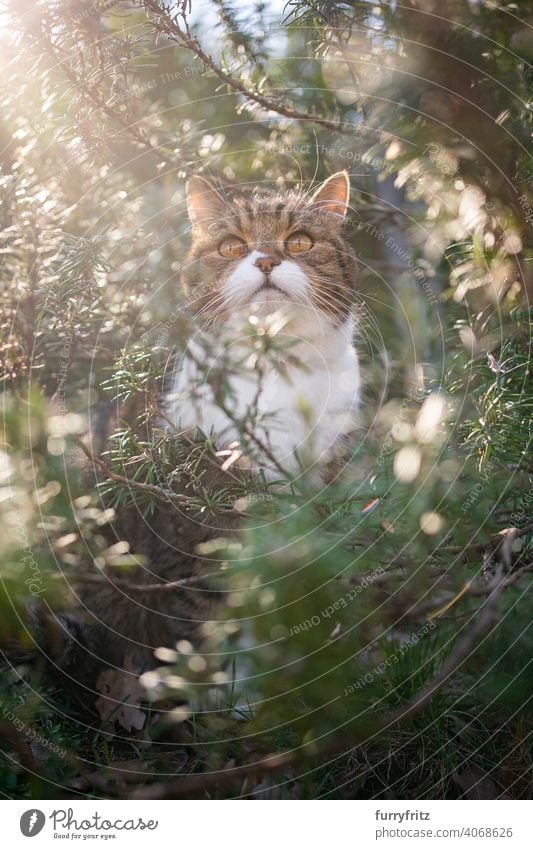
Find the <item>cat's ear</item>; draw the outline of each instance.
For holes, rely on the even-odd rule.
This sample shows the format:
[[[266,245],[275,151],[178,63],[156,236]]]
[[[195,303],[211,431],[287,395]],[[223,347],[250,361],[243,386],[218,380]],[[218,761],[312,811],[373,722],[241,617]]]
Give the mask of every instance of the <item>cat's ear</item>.
[[[344,217],[348,208],[350,189],[350,184],[348,174],[345,170],[333,175],[324,181],[315,192],[312,197],[311,202],[323,211]]]
[[[223,197],[209,180],[200,176],[193,176],[187,181],[186,188],[187,206],[189,218],[194,228],[207,229],[212,222],[227,214],[227,206]]]

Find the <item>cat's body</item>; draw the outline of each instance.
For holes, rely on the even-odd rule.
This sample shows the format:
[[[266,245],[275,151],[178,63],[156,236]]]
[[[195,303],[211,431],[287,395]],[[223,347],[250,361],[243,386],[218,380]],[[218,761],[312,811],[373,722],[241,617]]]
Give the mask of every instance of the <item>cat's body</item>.
[[[301,307],[299,316],[279,310],[278,320],[283,321],[283,329],[276,334],[278,342],[289,351],[295,363],[281,368],[275,363],[247,369],[238,366],[253,356],[255,336],[248,336],[235,343],[235,334],[240,331],[248,318],[244,315],[228,323],[227,332],[220,335],[218,342],[224,349],[224,358],[231,359],[232,351],[236,362],[235,372],[228,377],[224,409],[217,403],[211,385],[201,382],[204,373],[199,364],[204,352],[203,345],[192,342],[193,357],[185,359],[167,399],[168,412],[177,427],[187,429],[199,427],[205,434],[214,433],[221,449],[240,441],[243,421],[251,423],[258,442],[253,452],[268,478],[278,477],[281,469],[292,475],[312,465],[323,464],[337,447],[340,437],[354,428],[358,400],[359,380],[358,361],[352,344],[353,326],[350,320],[334,328]],[[254,330],[265,330],[259,321]],[[268,454],[261,450],[261,446],[268,447]],[[278,465],[274,467],[272,458],[276,459]]]
[[[356,274],[356,259],[342,236],[343,217],[347,207],[349,186],[345,173],[330,178],[312,197],[300,194],[262,194],[226,200],[204,178],[193,178],[188,185],[188,207],[193,226],[193,241],[184,275],[191,310],[200,317],[200,335],[193,339],[175,375],[166,402],[166,421],[191,432],[198,428],[214,435],[219,447],[234,445],[244,434],[254,457],[230,471],[243,475],[260,466],[269,478],[279,477],[282,469],[295,477],[303,469],[318,469],[328,462],[343,435],[354,428],[359,388],[358,360],[352,342],[353,330],[352,307]],[[122,573],[107,569],[108,580],[81,586],[79,611],[60,617],[45,650],[54,655],[54,663],[79,679],[90,679],[88,672],[102,663],[120,666],[126,656],[139,668],[155,664],[154,649],[185,639],[195,642],[202,622],[215,618],[217,597],[208,576],[217,570],[212,557],[203,555],[197,546],[219,536],[238,532],[238,515],[212,516],[207,512],[187,513],[174,504],[161,504],[147,521],[133,505],[122,509],[114,522],[110,542],[127,539],[132,550],[146,561],[127,575],[127,587]],[[219,467],[207,460],[203,472],[206,489],[215,492],[225,484],[222,455]],[[227,369],[222,392],[209,375],[216,372],[221,360]],[[271,357],[263,356],[265,335],[273,340]],[[187,493],[188,480],[178,480],[173,489]]]

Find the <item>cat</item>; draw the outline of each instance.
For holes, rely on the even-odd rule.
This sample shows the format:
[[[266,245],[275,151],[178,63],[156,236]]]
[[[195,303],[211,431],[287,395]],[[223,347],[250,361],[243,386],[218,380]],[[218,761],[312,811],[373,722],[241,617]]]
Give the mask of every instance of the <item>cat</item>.
[[[311,197],[299,192],[279,193],[258,192],[249,197],[239,194],[228,200],[205,178],[197,176],[187,182],[187,204],[192,226],[192,245],[184,275],[193,307],[217,333],[214,345],[197,336],[190,344],[167,399],[168,416],[176,427],[213,433],[221,448],[240,441],[243,421],[255,442],[256,459],[268,478],[279,476],[280,470],[292,475],[325,464],[345,434],[355,427],[360,385],[358,359],[353,343],[354,328],[352,310],[357,272],[356,258],[341,234],[349,199],[349,181],[346,172],[340,172],[327,179]],[[259,363],[255,354],[255,368],[249,366],[259,339],[267,333],[281,345],[277,361]],[[206,374],[217,369],[217,361],[223,361],[227,373],[226,404],[220,404]]]
[[[223,457],[205,465],[205,489],[215,495],[227,482],[223,459],[235,451],[240,475],[262,470],[268,479],[296,476],[311,469],[324,469],[344,436],[356,423],[360,379],[357,355],[353,343],[353,310],[358,263],[342,232],[349,199],[349,178],[344,171],[329,177],[312,195],[297,191],[225,195],[204,177],[194,176],[187,183],[187,205],[192,227],[192,243],[182,276],[189,306],[202,328],[190,342],[164,402],[166,427],[212,434]],[[201,637],[202,623],[216,618],[221,596],[208,577],[216,570],[216,558],[199,554],[198,546],[216,537],[237,535],[241,519],[237,512],[180,511],[174,504],[159,502],[148,524],[133,503],[120,508],[113,523],[101,529],[111,543],[127,539],[131,551],[142,558],[138,567],[127,575],[106,567],[106,579],[80,586],[78,609],[58,616],[40,616],[40,648],[55,668],[93,693],[94,682],[102,666],[139,671],[158,665],[153,651],[186,640],[196,645]],[[217,393],[215,383],[205,378],[203,357],[212,371],[220,358],[230,365],[224,393]],[[273,347],[272,357],[259,366],[254,351],[265,335],[284,345]],[[176,492],[188,492],[185,478],[174,484]],[[248,445],[240,445],[245,427]]]

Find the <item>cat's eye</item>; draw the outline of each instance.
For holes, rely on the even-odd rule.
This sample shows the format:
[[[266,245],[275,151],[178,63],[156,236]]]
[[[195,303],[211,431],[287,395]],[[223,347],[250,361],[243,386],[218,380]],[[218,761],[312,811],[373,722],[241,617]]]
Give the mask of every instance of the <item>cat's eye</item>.
[[[297,254],[309,251],[313,246],[313,241],[307,233],[302,232],[298,232],[293,234],[287,239],[286,244],[287,251],[293,254]]]
[[[240,259],[248,253],[248,247],[246,243],[237,237],[228,237],[221,242],[218,247],[218,251],[223,258],[232,259]]]

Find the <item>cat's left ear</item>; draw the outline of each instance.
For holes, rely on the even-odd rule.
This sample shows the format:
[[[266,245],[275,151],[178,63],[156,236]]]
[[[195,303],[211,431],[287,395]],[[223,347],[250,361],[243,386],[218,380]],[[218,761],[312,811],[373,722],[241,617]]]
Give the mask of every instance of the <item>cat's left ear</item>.
[[[348,207],[350,191],[350,184],[347,171],[342,171],[333,175],[324,181],[315,192],[312,197],[311,202],[323,211],[337,215],[343,218],[346,214]]]

